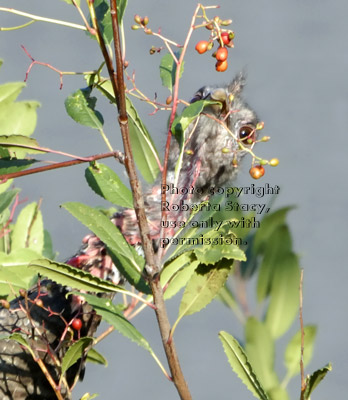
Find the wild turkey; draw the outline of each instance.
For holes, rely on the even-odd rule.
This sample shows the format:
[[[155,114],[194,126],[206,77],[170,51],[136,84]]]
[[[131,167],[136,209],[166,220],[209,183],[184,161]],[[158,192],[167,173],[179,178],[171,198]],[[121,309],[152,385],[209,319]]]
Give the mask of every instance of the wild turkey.
[[[239,142],[247,145],[247,139],[256,140],[257,116],[241,98],[242,89],[245,83],[245,78],[241,73],[226,87],[222,88],[206,86],[197,91],[191,102],[199,100],[214,100],[221,104],[207,106],[204,111],[185,131],[185,150],[177,187],[186,188],[195,187],[194,193],[179,193],[169,197],[172,203],[183,201],[190,203],[196,203],[206,198],[209,188],[222,186],[235,178],[238,164],[247,151],[240,149]],[[65,298],[68,289],[44,279],[38,286],[28,293],[27,298],[20,297],[12,301],[9,310],[3,308],[0,312],[0,334],[9,334],[17,330],[26,335],[36,354],[44,363],[55,382],[59,382],[59,364],[71,341],[70,332],[67,327],[78,312],[83,321],[81,336],[93,336],[100,320],[87,303],[81,304],[72,296]],[[13,340],[0,340],[0,396],[2,400],[56,399],[56,395],[39,366],[32,356]],[[90,234],[85,237],[80,251],[67,262],[101,277],[109,279],[116,283],[122,283],[122,278],[108,255],[104,244],[94,235]],[[161,184],[159,179],[145,194],[145,206],[150,228],[150,233],[155,245],[160,233],[161,209]],[[128,242],[141,248],[141,242],[134,210],[125,209],[113,216],[112,221],[118,226]],[[175,168],[180,149],[177,141],[173,138],[171,144],[168,165],[167,185],[174,184]],[[70,387],[76,378],[83,375],[84,361],[79,360],[67,373],[66,384]],[[186,220],[189,213],[169,211],[167,219]],[[62,398],[70,399],[63,381],[61,385]],[[167,236],[174,235],[175,229],[165,231]]]

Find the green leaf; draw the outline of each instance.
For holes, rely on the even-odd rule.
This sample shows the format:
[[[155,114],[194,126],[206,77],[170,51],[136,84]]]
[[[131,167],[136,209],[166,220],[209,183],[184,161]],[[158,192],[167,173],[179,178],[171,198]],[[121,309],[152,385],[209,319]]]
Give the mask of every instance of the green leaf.
[[[287,206],[289,207],[284,207],[264,217],[261,222],[261,228],[257,229],[253,241],[253,253],[257,255],[258,254],[264,254],[265,250],[268,246],[267,245],[270,241],[271,235],[273,235],[274,231],[285,224],[285,220],[288,212],[294,208],[293,206]]]
[[[278,338],[285,333],[293,322],[298,312],[299,304],[299,294],[300,270],[297,256],[291,252],[284,259],[280,260],[278,267],[274,272],[274,273],[270,295],[270,300],[266,316],[266,324],[274,338]]]
[[[90,393],[86,393],[79,399],[82,400],[91,400],[97,397],[99,397],[99,395],[98,394],[94,394],[90,395]]]
[[[286,389],[281,386],[278,386],[267,390],[268,395],[271,399],[278,400],[290,400],[289,396],[286,390]]]
[[[13,340],[15,341],[28,350],[34,359],[35,357],[35,355],[26,338],[22,335],[18,333],[14,333],[10,335],[0,335],[0,340]]]
[[[133,208],[133,203],[132,194],[130,190],[126,187],[118,176],[115,172],[104,164],[94,163],[85,170],[85,176],[89,186],[91,187],[93,191],[105,199],[117,205],[128,208]]]
[[[103,213],[95,209],[80,203],[69,202],[62,206],[76,218],[96,234],[107,247],[110,255],[113,261],[122,274],[126,277],[128,281],[140,291],[147,294],[151,294],[151,291],[141,274],[144,267],[144,258],[137,254],[134,248],[128,244],[119,230]]]
[[[11,246],[12,250],[15,250],[25,248],[29,248],[35,251],[39,254],[41,254],[43,250],[44,246],[44,236],[43,221],[41,212],[38,208],[38,204],[34,202],[22,209],[18,217],[11,236]]]
[[[20,191],[20,189],[13,189],[6,192],[0,194],[0,214],[2,213],[9,207],[16,196]]]
[[[4,84],[0,85],[0,99],[1,107],[3,107],[5,103],[11,103],[15,101],[22,90],[26,85],[24,82],[9,82]]]
[[[200,263],[195,258],[191,252],[187,252],[189,253],[184,253],[167,264],[161,272],[161,283],[163,288],[168,284],[164,293],[164,298],[168,299],[174,296],[181,288],[185,286]]]
[[[127,320],[119,309],[109,299],[101,298],[95,296],[82,293],[80,293],[77,295],[84,297],[87,302],[93,307],[97,314],[101,316],[106,322],[113,326],[116,330],[129,339],[147,350],[152,354],[152,349],[147,341],[139,331]]]
[[[279,380],[274,370],[275,348],[275,344],[271,335],[266,325],[259,321],[253,317],[249,317],[245,326],[245,337],[246,339],[245,350],[249,360],[262,385],[266,391],[279,385]]]
[[[292,377],[300,372],[301,346],[301,331],[299,330],[292,338],[289,342],[286,348],[285,355],[285,364],[287,368],[289,377]],[[305,368],[310,361],[312,357],[314,344],[315,339],[317,330],[316,326],[312,325],[308,325],[304,327],[304,345],[303,364]]]
[[[61,370],[61,375],[63,376],[69,368],[73,365],[84,356],[86,349],[92,344],[94,339],[90,337],[83,337],[78,340],[70,346],[69,347],[62,361]]]
[[[190,315],[199,311],[208,305],[218,293],[224,285],[231,271],[232,267],[231,261],[223,259],[223,260],[213,266],[199,265],[191,277],[187,285],[180,304],[179,311],[179,319],[186,315]]]
[[[146,127],[143,123],[130,99],[126,96],[126,101],[130,138],[133,154],[137,167],[146,181],[150,183],[154,182],[158,175],[160,170],[159,167],[159,159],[158,152]]]
[[[49,259],[54,260],[54,259],[57,255],[58,254],[54,252],[53,249],[52,239],[50,233],[46,230],[44,230],[44,244],[42,252],[42,256]]]
[[[172,89],[175,84],[175,78],[176,74],[177,66],[171,54],[167,53],[162,57],[160,65],[160,76],[162,81],[162,85],[166,87],[172,92]],[[181,65],[179,79],[182,75],[184,70],[184,61]],[[180,52],[176,52],[175,55],[177,59],[180,57]]]
[[[13,135],[9,136],[3,135],[5,136],[0,136],[0,146],[4,147],[10,152],[9,157],[22,158],[27,154],[35,154],[39,153],[41,154],[46,152],[37,150],[22,147],[20,146],[39,147],[38,143],[35,139],[31,138],[21,135]]]
[[[33,132],[36,126],[37,118],[37,108],[41,105],[35,101],[21,101],[23,102],[9,103],[4,104],[6,105],[1,105],[0,110],[0,135],[21,135],[30,136]]]
[[[99,111],[96,111],[95,109],[97,98],[95,97],[90,97],[91,91],[89,87],[85,89],[80,89],[75,92],[66,98],[65,103],[65,107],[68,114],[73,120],[85,126],[100,130],[103,126],[104,122],[103,118]]]
[[[105,280],[99,278],[87,272],[69,265],[52,261],[45,259],[40,259],[34,260],[28,266],[43,276],[53,280],[58,283],[67,286],[80,290],[95,292],[126,292],[123,288]]]
[[[285,225],[278,225],[269,238],[259,272],[257,284],[257,298],[259,302],[263,301],[270,291],[275,272],[281,268],[281,262],[292,252],[292,243],[289,228]]]
[[[331,362],[324,367],[316,371],[308,377],[306,379],[306,389],[304,394],[304,398],[305,400],[309,400],[311,395],[314,390],[318,385],[324,378],[328,372],[332,370],[332,367]]]
[[[190,124],[192,122],[201,114],[206,106],[214,104],[222,104],[216,101],[204,100],[200,100],[191,104],[183,110],[182,114],[176,117],[173,122],[171,130],[173,134],[179,137],[183,134]]]
[[[256,398],[263,400],[269,400],[267,395],[257,378],[251,366],[245,353],[242,348],[234,337],[226,332],[220,330],[219,337],[220,339],[229,362],[233,370],[252,393]]]
[[[11,293],[8,283],[9,281],[15,290],[20,288],[29,289],[34,283],[36,279],[36,273],[28,268],[28,264],[39,257],[40,255],[32,250],[22,248],[24,249],[19,249],[8,254],[0,252],[0,294],[5,295]]]
[[[107,367],[108,365],[107,359],[100,353],[94,348],[92,347],[88,352],[87,354],[86,361],[89,362],[96,364],[103,365]]]

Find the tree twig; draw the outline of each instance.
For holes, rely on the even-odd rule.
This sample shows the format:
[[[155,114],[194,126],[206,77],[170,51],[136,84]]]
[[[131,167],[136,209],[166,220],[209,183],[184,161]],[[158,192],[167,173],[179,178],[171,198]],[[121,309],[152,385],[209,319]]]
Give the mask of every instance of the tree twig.
[[[129,136],[128,118],[126,108],[126,104],[124,78],[122,57],[117,12],[117,0],[110,0],[110,5],[114,39],[114,47],[116,63],[116,78],[114,74],[110,74],[111,81],[116,80],[113,84],[119,112],[118,118],[124,145],[125,157],[125,165],[133,194],[135,212],[138,220],[141,239],[147,266],[146,270],[148,275],[156,309],[155,310],[164,348],[174,383],[182,400],[190,400],[191,396],[180,366],[174,343],[173,341],[168,341],[170,330],[170,325],[165,306],[163,296],[163,291],[158,278],[159,268],[159,258],[157,265],[155,262],[154,251],[146,217],[144,204],[139,181],[137,177]],[[107,66],[111,60],[106,60]],[[115,91],[116,86],[121,90]]]

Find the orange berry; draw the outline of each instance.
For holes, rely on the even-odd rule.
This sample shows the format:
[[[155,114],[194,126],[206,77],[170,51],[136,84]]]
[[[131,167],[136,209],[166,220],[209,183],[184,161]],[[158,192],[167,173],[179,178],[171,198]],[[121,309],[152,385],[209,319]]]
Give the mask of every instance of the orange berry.
[[[216,52],[216,59],[219,61],[225,61],[227,59],[228,55],[228,50],[224,47],[219,47],[217,51]]]
[[[197,43],[195,47],[196,51],[200,54],[202,54],[206,52],[208,48],[209,42],[207,41],[202,40]]]
[[[230,42],[229,33],[227,32],[222,32],[221,35],[222,42],[226,45]]]
[[[216,65],[215,68],[216,66],[216,71],[221,72],[227,71],[226,70],[228,66],[228,64],[227,60],[224,61],[217,61]]]
[[[257,165],[253,167],[249,170],[249,172],[250,176],[254,179],[258,179],[262,177],[265,173],[265,170],[263,166],[261,165]]]

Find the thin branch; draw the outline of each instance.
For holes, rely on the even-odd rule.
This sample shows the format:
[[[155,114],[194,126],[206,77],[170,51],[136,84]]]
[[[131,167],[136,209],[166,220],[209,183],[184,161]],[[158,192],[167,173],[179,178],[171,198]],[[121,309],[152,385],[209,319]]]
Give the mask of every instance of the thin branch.
[[[113,74],[110,77],[111,81],[116,80],[113,84],[114,92],[117,102],[119,114],[118,118],[125,150],[125,165],[129,178],[133,194],[135,212],[139,223],[139,229],[146,260],[146,270],[150,279],[150,284],[156,308],[155,311],[161,334],[163,344],[174,383],[182,400],[190,400],[191,396],[186,382],[182,373],[175,347],[173,341],[168,342],[170,331],[170,325],[165,306],[163,296],[163,291],[158,278],[159,268],[155,263],[154,251],[146,217],[144,204],[139,181],[136,174],[136,170],[129,138],[128,118],[126,107],[125,91],[122,54],[121,51],[119,30],[117,14],[117,0],[110,0],[110,5],[114,39],[114,46],[117,76]],[[117,87],[121,89],[118,92],[114,90]],[[106,61],[108,66],[108,59]]]
[[[47,22],[77,29],[83,30],[87,30],[86,27],[78,24],[72,23],[65,21],[54,19],[43,17],[36,15],[20,11],[21,10],[16,10],[12,8],[0,7],[0,11],[7,12],[26,17],[31,19],[35,21]]]
[[[5,174],[0,175],[0,183],[4,183],[9,179],[15,178],[42,172],[55,169],[77,165],[82,163],[95,161],[101,159],[112,157],[116,158],[122,164],[124,159],[123,153],[119,152],[112,152],[110,153],[106,153],[99,155],[92,156],[87,158],[71,160],[70,161],[58,162],[51,165],[34,168],[28,170]]]

